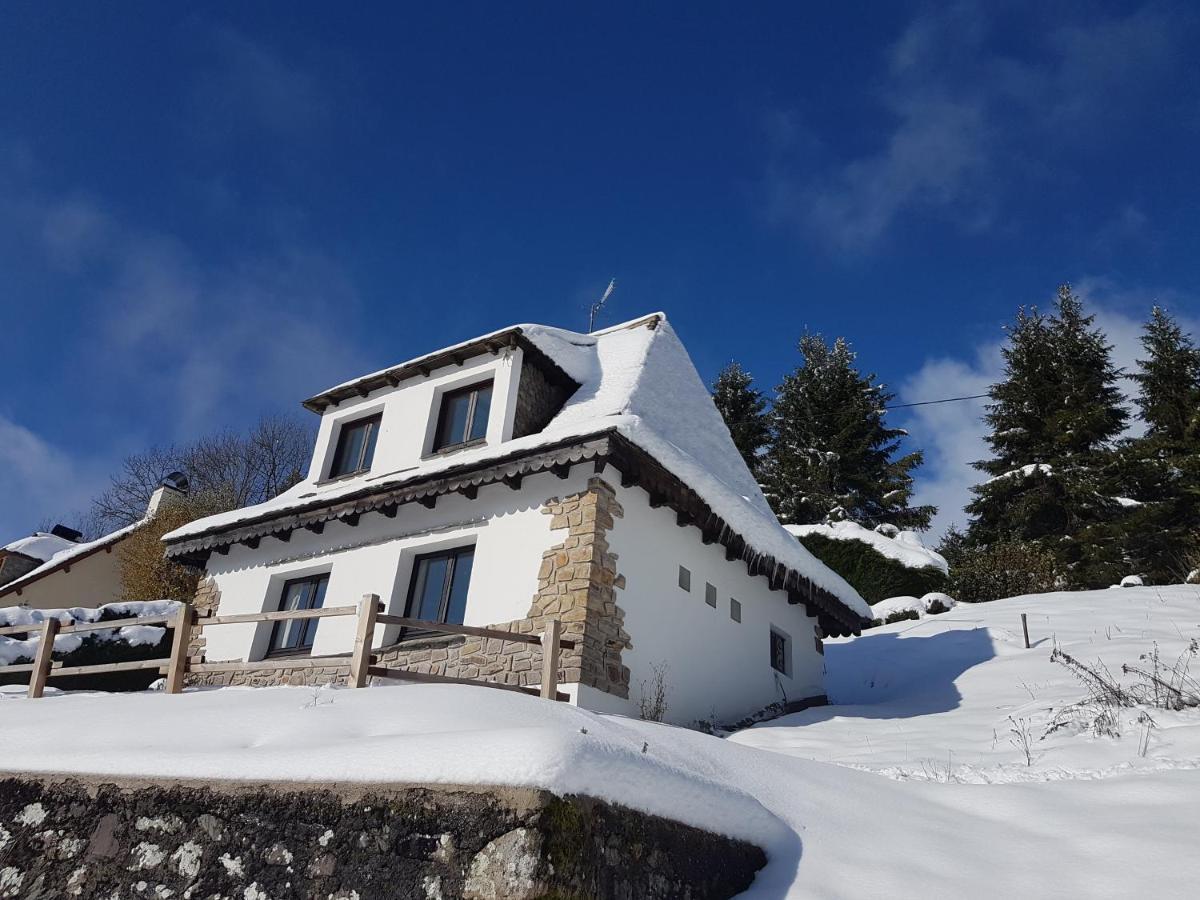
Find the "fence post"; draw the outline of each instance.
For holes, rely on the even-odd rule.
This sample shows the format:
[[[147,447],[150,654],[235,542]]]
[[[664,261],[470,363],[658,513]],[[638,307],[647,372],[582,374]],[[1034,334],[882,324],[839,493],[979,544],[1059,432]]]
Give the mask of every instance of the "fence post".
[[[181,693],[187,666],[187,657],[195,611],[189,603],[182,603],[175,619],[173,638],[164,689],[165,693],[172,694]]]
[[[356,635],[350,662],[349,686],[353,688],[366,688],[374,633],[379,604],[379,596],[375,594],[365,594],[359,606]]]
[[[59,619],[52,617],[48,617],[43,622],[38,646],[28,688],[28,698],[42,698],[52,664],[52,656],[55,638],[58,633],[60,626]]]
[[[551,619],[547,624],[541,639],[542,655],[542,667],[540,696],[545,699],[557,700],[557,675],[559,659],[561,628],[561,622],[557,619]]]
[[[1027,621],[1027,614],[1023,613],[1020,615],[1022,624],[1024,639],[1024,643],[1025,649],[1030,649],[1030,645]]]

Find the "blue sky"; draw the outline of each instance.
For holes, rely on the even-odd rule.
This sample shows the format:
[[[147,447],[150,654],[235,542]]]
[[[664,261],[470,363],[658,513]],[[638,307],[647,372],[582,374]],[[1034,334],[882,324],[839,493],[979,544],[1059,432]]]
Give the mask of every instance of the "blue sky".
[[[706,379],[736,357],[768,388],[795,362],[794,341],[805,328],[850,338],[861,360],[910,401],[974,392],[995,378],[1001,326],[1021,303],[1046,303],[1059,281],[1072,280],[1095,305],[1126,363],[1135,357],[1136,326],[1156,299],[1189,321],[1199,316],[1200,75],[1194,57],[1200,18],[1188,4],[593,4],[322,5],[212,4],[193,12],[172,4],[8,4],[0,43],[0,538],[83,508],[125,454],[290,409],[324,386],[514,321],[585,327],[587,302],[617,277],[609,322],[665,309]],[[978,404],[952,404],[897,416],[929,455],[920,493],[954,515],[973,476],[964,463],[980,455]]]

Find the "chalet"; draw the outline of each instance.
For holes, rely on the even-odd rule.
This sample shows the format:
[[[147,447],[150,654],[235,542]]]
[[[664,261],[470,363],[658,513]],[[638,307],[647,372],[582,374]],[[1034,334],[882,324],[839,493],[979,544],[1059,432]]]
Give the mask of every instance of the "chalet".
[[[643,700],[662,682],[669,721],[732,720],[776,703],[797,704],[823,698],[822,636],[856,634],[870,612],[851,586],[816,560],[780,526],[739,455],[684,347],[661,313],[586,335],[532,324],[511,327],[339,385],[303,403],[322,418],[309,472],[303,481],[271,501],[198,520],[164,536],[167,557],[204,570],[195,603],[200,616],[356,603],[364,594],[379,594],[389,615],[534,633],[555,617],[574,644],[560,658],[559,681],[572,702],[592,709],[637,715]],[[198,683],[311,683],[338,679],[345,670],[285,661],[348,653],[355,639],[353,618],[329,618],[226,625],[203,630],[206,661],[271,660],[271,666],[232,675],[196,674]],[[536,647],[378,626],[372,640],[378,659],[426,674],[535,686],[540,678]]]
[[[125,599],[121,577],[118,550],[125,540],[150,520],[158,509],[186,491],[186,479],[179,473],[171,473],[170,479],[153,492],[144,518],[92,541],[83,541],[80,532],[57,524],[48,534],[39,532],[11,543],[0,550],[0,606],[20,605],[38,609],[57,609],[75,607],[96,607]]]

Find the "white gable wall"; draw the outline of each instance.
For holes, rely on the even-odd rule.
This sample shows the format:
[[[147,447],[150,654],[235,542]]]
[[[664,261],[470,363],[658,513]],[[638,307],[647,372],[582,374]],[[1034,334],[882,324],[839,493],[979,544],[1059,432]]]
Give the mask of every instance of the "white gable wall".
[[[647,693],[653,690],[656,666],[666,665],[667,721],[680,724],[712,719],[729,723],[779,700],[795,701],[824,694],[823,657],[815,648],[816,619],[807,615],[803,605],[790,605],[784,592],[770,590],[765,576],[749,577],[745,563],[725,560],[725,548],[718,544],[704,545],[698,528],[677,526],[675,512],[668,507],[651,508],[645,490],[619,487],[619,479],[611,478],[624,511],[608,538],[610,549],[618,555],[617,571],[626,578],[625,588],[615,594],[634,647],[622,653],[622,662],[631,669],[630,700],[625,702],[585,689],[581,703],[636,716],[644,682]],[[772,625],[791,638],[791,675],[781,675],[771,668],[769,650]],[[691,592],[678,587],[678,571],[681,564],[691,572]],[[706,583],[716,587],[717,608],[706,604]],[[731,619],[730,598],[741,603],[741,623]]]
[[[559,540],[550,530],[550,517],[540,511],[545,500],[585,489],[591,466],[575,466],[567,480],[545,473],[526,477],[518,491],[499,483],[481,488],[474,501],[457,494],[439,497],[433,511],[414,503],[401,505],[394,519],[378,513],[365,513],[354,528],[342,522],[328,522],[321,536],[298,528],[287,542],[264,537],[256,550],[236,543],[225,557],[214,553],[207,562],[207,574],[214,578],[220,591],[220,615],[277,610],[286,580],[329,571],[330,577],[324,606],[356,605],[367,592],[379,594],[389,614],[403,615],[415,556],[474,543],[475,555],[468,594],[465,625],[490,625],[526,617],[538,588],[538,573],[543,553]],[[207,660],[262,659],[269,640],[270,624],[220,625],[205,629]],[[353,645],[354,617],[320,619],[313,650],[314,656],[348,652]],[[378,627],[375,645],[391,642],[395,629]]]
[[[315,485],[327,480],[338,433],[342,424],[376,414],[382,413],[380,431],[370,472],[348,480],[362,479],[366,484],[373,477],[416,466],[430,454],[442,395],[449,391],[494,378],[493,397],[487,432],[487,442],[491,447],[511,438],[516,410],[516,396],[523,350],[515,346],[495,354],[487,353],[467,359],[461,366],[452,364],[433,370],[429,376],[416,375],[401,382],[398,387],[375,390],[365,398],[343,402],[322,415],[307,482]]]

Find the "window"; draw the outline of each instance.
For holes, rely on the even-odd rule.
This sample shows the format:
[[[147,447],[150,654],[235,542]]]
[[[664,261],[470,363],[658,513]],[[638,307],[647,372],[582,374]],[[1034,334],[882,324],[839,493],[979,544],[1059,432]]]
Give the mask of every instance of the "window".
[[[332,463],[330,469],[329,477],[334,478],[366,471],[371,467],[382,415],[375,415],[346,423],[341,426]]]
[[[782,674],[790,675],[791,662],[790,639],[785,635],[771,628],[770,635],[770,658],[771,666]]]
[[[474,547],[468,547],[421,556],[416,559],[407,602],[407,617],[423,620],[456,624],[463,624],[467,594],[473,562]]]
[[[433,451],[441,451],[483,441],[486,436],[492,393],[491,381],[444,394],[442,399]]]
[[[742,621],[741,606],[740,602],[732,597],[730,600],[730,616],[733,621],[739,623]]]
[[[715,609],[717,606],[717,590],[715,586],[709,583],[706,583],[705,588],[705,600],[706,604]]]
[[[680,565],[678,575],[678,584],[681,589],[690,592],[691,578],[691,572],[686,568]]]
[[[285,619],[274,623],[267,655],[303,654],[311,651],[319,619]],[[286,582],[283,588],[279,610],[283,611],[320,608],[323,604],[329,577],[327,573]]]

